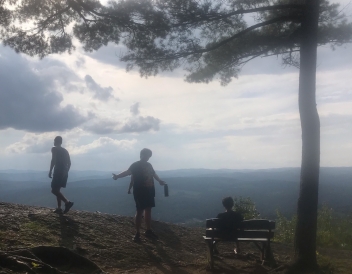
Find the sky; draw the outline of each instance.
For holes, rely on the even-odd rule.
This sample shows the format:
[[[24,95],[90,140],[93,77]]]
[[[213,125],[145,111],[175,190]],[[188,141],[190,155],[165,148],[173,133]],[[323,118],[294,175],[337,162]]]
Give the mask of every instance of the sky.
[[[261,169],[287,167],[299,167],[301,163],[301,132],[298,108],[298,70],[294,68],[282,68],[280,58],[272,57],[255,59],[245,66],[237,79],[223,88],[217,80],[207,84],[191,84],[184,81],[184,71],[170,72],[146,79],[140,77],[138,71],[126,72],[125,64],[119,61],[121,47],[112,44],[88,54],[79,46],[72,54],[52,55],[41,60],[16,53],[8,47],[0,47],[0,169],[49,170],[53,140],[58,135],[63,136],[63,145],[71,154],[72,170],[100,170],[111,172],[124,170],[139,159],[139,151],[146,147],[154,151],[150,161],[156,170],[165,170],[191,168],[228,169]],[[328,45],[318,49],[317,95],[317,106],[321,121],[321,166],[352,166],[352,45],[345,45],[332,50]],[[347,16],[352,17],[351,3],[345,10]],[[344,6],[350,1],[337,1]]]

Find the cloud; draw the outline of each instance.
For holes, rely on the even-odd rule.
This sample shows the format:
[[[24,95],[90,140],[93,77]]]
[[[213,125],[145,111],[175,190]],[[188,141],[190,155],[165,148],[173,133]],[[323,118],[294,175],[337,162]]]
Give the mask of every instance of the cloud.
[[[53,133],[38,134],[32,133],[26,133],[22,139],[21,141],[12,144],[7,147],[6,147],[5,151],[8,153],[22,154],[29,153],[46,153],[50,152],[50,149],[53,145],[53,141],[56,135]]]
[[[93,78],[89,75],[86,75],[85,77],[85,81],[87,86],[94,94],[94,98],[98,100],[106,102],[110,99],[112,99],[119,100],[113,96],[113,88],[109,86],[110,87],[105,87],[105,88],[96,83]]]
[[[160,122],[160,120],[151,116],[144,117],[140,116],[138,117],[129,119],[119,130],[120,133],[124,132],[140,132],[153,130],[155,131],[159,130]]]
[[[84,129],[96,134],[126,133],[136,133],[148,131],[158,131],[160,127],[160,119],[150,116],[142,116],[138,114],[140,114],[139,107],[139,103],[134,103],[130,108],[130,113],[133,115],[124,121],[118,121],[111,119],[101,118],[97,117],[93,120],[88,123],[84,126]]]
[[[89,153],[109,153],[117,148],[125,150],[132,149],[137,140],[133,139],[129,140],[120,140],[107,137],[101,137],[93,141],[88,144],[82,145],[77,145],[81,140],[82,135],[86,135],[80,130],[76,130],[62,135],[64,141],[63,146],[68,150],[71,155],[79,155]],[[20,141],[10,145],[5,148],[5,152],[8,154],[49,154],[53,145],[53,141],[57,133],[45,133],[41,134],[33,133],[26,133]]]
[[[138,115],[140,113],[139,108],[139,102],[138,102],[134,104],[130,107],[130,112],[134,115]]]
[[[117,45],[110,43],[106,46],[102,46],[99,50],[91,52],[85,52],[84,54],[100,62],[111,65],[116,66],[114,67],[125,68],[127,63],[120,61],[121,56],[127,51],[126,47],[122,45]]]
[[[113,133],[117,131],[117,127],[120,123],[116,121],[104,119],[100,119],[98,118],[96,119],[90,123],[89,123],[83,128],[93,133],[98,134],[109,134]]]
[[[77,108],[69,104],[62,107],[63,97],[57,90],[57,82],[67,82],[67,69],[63,64],[46,62],[49,66],[42,70],[20,55],[6,48],[0,48],[0,84],[0,130],[8,128],[13,128],[19,130],[24,130],[32,132],[61,131],[71,129],[80,125],[90,119],[92,116],[83,116]]]
[[[130,140],[120,140],[114,139],[107,137],[100,137],[100,138],[86,145],[76,146],[67,147],[68,150],[70,154],[74,155],[90,153],[94,152],[103,153],[110,153],[116,149],[116,148],[123,149],[127,150],[133,148],[134,144],[138,141],[134,139]]]

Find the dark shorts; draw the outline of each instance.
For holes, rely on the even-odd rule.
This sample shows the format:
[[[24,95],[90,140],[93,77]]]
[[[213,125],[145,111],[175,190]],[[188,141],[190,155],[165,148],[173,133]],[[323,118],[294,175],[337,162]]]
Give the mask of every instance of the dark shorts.
[[[52,189],[65,188],[67,183],[68,175],[69,174],[55,174],[54,172],[53,178],[51,183],[51,187]]]
[[[142,191],[134,191],[133,196],[134,194],[134,198],[136,205],[136,209],[139,210],[143,210],[147,208],[150,208],[155,207],[155,198],[154,200],[155,193],[154,191],[144,190]]]

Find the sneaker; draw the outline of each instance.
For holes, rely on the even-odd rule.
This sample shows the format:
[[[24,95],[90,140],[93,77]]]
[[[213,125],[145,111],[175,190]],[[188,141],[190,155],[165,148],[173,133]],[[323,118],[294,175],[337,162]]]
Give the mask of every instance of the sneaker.
[[[132,240],[135,242],[140,242],[141,241],[140,234],[141,233],[136,233]]]
[[[150,230],[146,230],[145,232],[145,236],[151,238],[158,239],[158,237],[153,231],[149,229]]]
[[[63,213],[66,214],[74,204],[73,202],[69,202],[65,204],[65,211],[64,209]]]
[[[53,213],[62,214],[63,212],[61,208],[56,208],[53,212]]]

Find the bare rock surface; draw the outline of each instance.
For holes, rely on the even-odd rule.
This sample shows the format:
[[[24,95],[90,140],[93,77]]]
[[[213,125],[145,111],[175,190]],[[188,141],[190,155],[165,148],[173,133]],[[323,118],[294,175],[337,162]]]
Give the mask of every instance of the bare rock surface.
[[[215,258],[215,271],[210,271],[207,265],[205,244],[203,239],[204,229],[200,228],[189,228],[162,222],[152,222],[154,232],[159,236],[159,240],[154,240],[144,237],[142,229],[142,243],[136,243],[131,240],[135,232],[133,218],[131,217],[71,210],[68,214],[60,215],[53,213],[53,209],[47,208],[5,203],[0,203],[0,273],[70,273],[74,274],[123,273],[223,273],[280,273],[286,264],[292,257],[292,247],[280,244],[273,244],[274,256],[278,264],[275,268],[263,265],[259,259],[259,252],[253,244],[242,244],[243,253],[239,255],[234,255],[232,243],[220,243],[219,248],[219,255]]]

